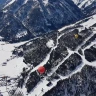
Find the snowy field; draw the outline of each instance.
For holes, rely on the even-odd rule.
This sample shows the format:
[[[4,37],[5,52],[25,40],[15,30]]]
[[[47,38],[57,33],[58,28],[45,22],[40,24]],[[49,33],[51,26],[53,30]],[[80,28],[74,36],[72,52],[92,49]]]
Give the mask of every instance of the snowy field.
[[[23,67],[26,67],[26,64],[23,63],[23,57],[20,58],[15,56],[16,55],[12,55],[12,51],[16,48],[14,47],[17,47],[25,43],[25,42],[18,43],[14,44],[9,44],[5,42],[0,41],[0,78],[4,78],[2,77],[6,76],[10,78],[17,78],[17,76],[19,76],[21,72]],[[5,96],[9,96],[7,92],[6,91],[6,87],[2,86],[4,87],[0,87],[0,89],[1,93]]]
[[[23,62],[23,58],[19,58],[13,55],[12,56],[12,52],[15,48],[16,47],[25,43],[25,42],[14,44],[8,44],[4,42],[0,42],[0,76],[4,75],[7,76],[12,76],[13,77],[19,75],[19,68],[20,70],[25,66],[26,66]],[[3,65],[6,64],[6,66]]]

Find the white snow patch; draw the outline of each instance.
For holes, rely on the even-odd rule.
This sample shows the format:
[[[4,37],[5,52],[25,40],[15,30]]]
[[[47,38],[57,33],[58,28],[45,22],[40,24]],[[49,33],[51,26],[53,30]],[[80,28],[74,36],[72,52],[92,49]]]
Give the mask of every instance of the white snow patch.
[[[49,40],[46,44],[47,47],[50,48],[54,47],[54,41],[53,40]]]
[[[13,78],[17,77],[18,76],[19,76],[22,71],[23,67],[27,67],[28,66],[24,63],[23,62],[23,58],[16,58],[12,60],[7,63],[6,66],[4,66],[0,65],[0,75],[4,74],[2,75],[7,76],[9,76]]]
[[[94,24],[96,23],[96,15],[93,15],[92,18],[91,17],[88,21],[81,24],[82,25],[87,28],[88,28]]]
[[[11,55],[12,57],[12,52],[15,48],[16,47],[17,47],[27,42],[16,43],[14,44],[9,44],[6,42],[0,42],[0,64],[1,64],[6,61],[6,60],[10,58]]]
[[[84,9],[85,8],[93,3],[95,0],[82,0],[84,1],[80,3],[82,4],[79,5],[79,8],[82,8],[84,5]]]
[[[5,86],[1,86],[0,89],[0,94],[1,92],[0,96],[4,95],[2,96],[9,96],[8,92],[6,91],[6,87]],[[2,95],[1,95],[1,94],[2,94]]]
[[[43,0],[44,5],[47,5],[48,4],[48,0]]]
[[[24,64],[23,59],[23,57],[19,57],[21,58],[14,56],[16,55],[12,55],[12,51],[16,48],[14,47],[17,47],[21,45],[26,43],[27,42],[29,41],[21,42],[22,43],[8,44],[10,43],[0,41],[0,78],[5,77],[3,76],[7,76],[11,78],[17,78],[17,76],[19,76],[22,71],[23,67],[26,67],[28,65]],[[6,86],[2,86],[0,86],[1,94],[2,92],[3,96],[9,96],[7,90],[6,91]],[[12,88],[11,87],[11,86],[7,86],[8,87]],[[4,65],[5,64],[5,66],[1,66]],[[0,84],[2,82],[1,80]],[[14,86],[14,83],[13,84]]]
[[[4,38],[0,36],[0,40],[2,40]]]
[[[25,36],[26,34],[27,36],[27,31],[23,31],[21,32],[16,34],[16,38],[20,38]]]
[[[24,3],[25,4],[29,1],[27,0],[25,0]]]
[[[9,10],[3,10],[3,13],[5,13]]]
[[[3,7],[5,8],[9,6],[17,0],[11,0],[8,4]]]
[[[76,22],[76,23],[68,25],[69,26],[65,26],[59,29],[58,31],[61,32],[65,30],[67,28],[73,27],[77,24],[81,22],[83,23],[79,24],[83,26],[83,28],[82,26],[80,30],[78,27],[79,31],[84,29],[85,27],[88,28],[94,24],[96,23],[96,13],[95,15],[88,17],[90,19],[88,21],[82,22],[82,20],[81,20]],[[88,19],[86,18],[84,19],[83,20]],[[95,29],[95,28],[94,27],[94,29]]]

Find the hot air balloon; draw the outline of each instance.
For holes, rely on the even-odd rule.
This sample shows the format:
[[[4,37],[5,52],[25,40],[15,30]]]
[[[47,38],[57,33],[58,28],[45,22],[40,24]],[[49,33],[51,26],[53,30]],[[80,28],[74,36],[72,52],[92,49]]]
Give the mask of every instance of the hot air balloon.
[[[38,68],[38,72],[41,74],[45,73],[45,67],[41,66]]]
[[[77,34],[74,35],[76,40],[77,38],[78,40],[79,35]]]

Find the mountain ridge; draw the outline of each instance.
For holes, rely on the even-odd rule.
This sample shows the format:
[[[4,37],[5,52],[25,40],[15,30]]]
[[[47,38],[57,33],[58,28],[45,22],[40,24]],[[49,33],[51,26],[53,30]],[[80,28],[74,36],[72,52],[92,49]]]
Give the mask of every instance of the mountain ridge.
[[[46,5],[44,0],[28,0],[25,2],[24,0],[20,1],[21,0],[15,0],[11,5],[9,2],[9,6],[6,6],[3,10],[3,17],[5,17],[10,13],[20,21],[21,25],[23,25],[29,30],[32,35],[32,37],[35,36],[41,35],[47,32],[51,32],[52,30],[56,30],[61,27],[77,21],[78,20],[79,20],[84,17],[83,13],[81,11],[72,1],[64,0],[55,1],[49,0],[45,1],[47,2]],[[4,21],[0,21],[6,24],[3,18],[3,20]],[[11,27],[10,30],[13,30],[13,34],[14,34],[14,31]],[[7,27],[5,31],[6,33],[7,31]],[[1,33],[4,33],[4,31],[1,31]],[[19,42],[19,38],[15,38],[18,39]],[[2,17],[0,17],[1,19],[2,20]],[[8,16],[7,20],[9,18]],[[11,39],[10,36],[9,39]],[[18,21],[13,21],[16,22]],[[12,34],[12,31],[10,31],[11,32]],[[18,30],[17,33],[19,32]],[[13,36],[12,38],[14,39]],[[4,36],[3,34],[2,36]],[[22,36],[21,38],[23,38]]]

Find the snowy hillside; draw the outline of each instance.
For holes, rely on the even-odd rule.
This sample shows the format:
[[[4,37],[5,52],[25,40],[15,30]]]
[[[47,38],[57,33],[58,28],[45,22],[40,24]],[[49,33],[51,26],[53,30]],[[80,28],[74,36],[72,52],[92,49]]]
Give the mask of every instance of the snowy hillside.
[[[75,4],[79,6],[79,8],[85,8],[92,4],[95,0],[73,0]]]
[[[61,95],[65,96],[69,95],[70,96],[75,96],[82,95],[86,96],[85,93],[88,96],[94,96],[95,92],[95,88],[96,62],[96,21],[96,15],[87,18],[70,25],[62,28],[57,31],[55,31],[51,33],[46,34],[40,37],[38,37],[33,40],[28,41],[15,44],[3,43],[5,42],[0,41],[0,55],[1,53],[3,58],[0,58],[0,84],[1,84],[0,88],[1,92],[4,96],[8,96],[9,93],[11,96],[15,96],[17,94],[23,94],[19,96],[50,96],[57,96]],[[36,71],[40,66],[44,66],[46,70],[46,72],[42,75],[38,75],[40,74]],[[79,34],[77,38],[75,38],[75,34]],[[8,71],[6,74],[6,70]],[[8,81],[6,81],[6,77],[7,79]],[[2,83],[2,79],[4,83]],[[11,71],[10,69],[11,66]]]
[[[73,0],[76,5],[81,9],[83,10],[86,15],[91,15],[96,14],[96,0]]]
[[[83,1],[80,5],[79,3],[79,8],[85,8],[92,4],[95,0],[83,0]]]
[[[0,10],[8,3],[12,0],[0,0]]]

